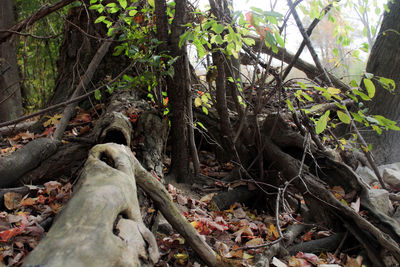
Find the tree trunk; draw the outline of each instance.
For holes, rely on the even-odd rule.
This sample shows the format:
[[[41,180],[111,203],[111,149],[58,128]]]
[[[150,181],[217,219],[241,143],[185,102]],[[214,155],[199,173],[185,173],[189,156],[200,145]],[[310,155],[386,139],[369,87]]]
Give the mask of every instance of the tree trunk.
[[[20,91],[18,70],[15,47],[14,41],[12,39],[8,41],[0,44],[0,122],[6,121],[17,118],[22,115],[22,104]],[[14,25],[14,13],[12,0],[0,0],[0,29],[8,29]]]
[[[376,82],[376,95],[374,99],[367,104],[370,113],[376,115],[382,115],[387,118],[398,122],[400,119],[399,105],[400,99],[399,91],[400,83],[400,23],[400,0],[396,0],[389,4],[390,12],[385,14],[382,23],[380,31],[376,41],[373,47],[367,64],[366,71],[377,76],[393,79],[397,85],[394,94],[386,90]],[[378,164],[383,164],[397,162],[400,160],[400,133],[392,131],[384,131],[380,136],[375,133],[367,133],[366,138],[367,142],[372,143],[375,157]]]
[[[187,0],[182,0],[176,1],[175,16],[171,27],[170,34],[168,34],[168,25],[165,0],[156,2],[157,23],[157,36],[162,43],[158,51],[162,52],[169,51],[170,56],[178,58],[173,65],[175,73],[174,78],[167,77],[167,91],[172,115],[171,118],[171,146],[172,144],[170,176],[180,182],[188,182],[189,166],[189,142],[188,123],[189,115],[188,111],[189,89],[189,79],[190,81],[188,66],[187,62],[188,58],[185,45],[179,47],[179,40],[184,31],[186,12]]]

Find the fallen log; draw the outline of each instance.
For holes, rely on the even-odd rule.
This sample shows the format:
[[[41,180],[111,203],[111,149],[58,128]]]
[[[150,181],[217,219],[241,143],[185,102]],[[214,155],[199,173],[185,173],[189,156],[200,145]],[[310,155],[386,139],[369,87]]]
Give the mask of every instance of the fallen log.
[[[56,152],[61,142],[48,138],[39,138],[41,139],[36,139],[30,142],[22,148],[13,153],[7,157],[0,158],[0,187],[4,187],[8,186],[15,185],[23,175],[40,165],[42,161],[46,159]]]

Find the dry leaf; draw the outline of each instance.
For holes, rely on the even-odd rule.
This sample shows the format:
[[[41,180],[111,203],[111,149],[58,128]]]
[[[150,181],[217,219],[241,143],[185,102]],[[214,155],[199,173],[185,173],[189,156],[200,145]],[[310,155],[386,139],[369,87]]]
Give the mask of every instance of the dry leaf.
[[[7,192],[4,196],[4,204],[7,209],[11,210],[16,209],[19,205],[20,200],[22,199],[22,195],[18,193],[12,192]]]
[[[358,197],[356,201],[351,203],[350,207],[354,209],[352,210],[354,210],[358,213],[360,210],[360,197]]]
[[[61,118],[62,116],[62,114],[56,114],[53,116],[45,116],[49,118],[46,122],[43,123],[43,125],[45,128],[49,126],[50,125],[56,125]]]
[[[212,193],[208,194],[204,196],[199,200],[202,202],[209,203],[212,199],[217,193]]]
[[[273,257],[271,264],[277,267],[287,267],[287,265],[275,257]]]
[[[236,218],[241,219],[247,218],[246,217],[246,215],[245,211],[241,208],[237,208],[239,209],[234,210],[233,214]]]
[[[345,256],[347,257],[345,267],[361,267],[362,265],[362,261],[363,257],[361,256],[356,257],[358,258],[352,258],[347,255]]]
[[[264,244],[264,242],[263,238],[259,238],[261,237],[252,239],[245,243],[246,246],[255,246],[259,245]]]

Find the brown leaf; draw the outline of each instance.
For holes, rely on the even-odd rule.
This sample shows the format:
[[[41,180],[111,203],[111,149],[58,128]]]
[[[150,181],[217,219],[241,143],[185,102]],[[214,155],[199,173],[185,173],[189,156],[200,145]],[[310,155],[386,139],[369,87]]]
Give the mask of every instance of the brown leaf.
[[[204,196],[199,200],[202,202],[209,203],[212,199],[217,193],[212,193],[208,194]]]
[[[259,238],[256,238],[252,239],[245,243],[246,246],[255,246],[259,245],[264,244],[264,242],[263,238],[257,237]]]
[[[334,186],[331,190],[331,191],[335,196],[336,198],[340,200],[340,199],[344,198],[345,194],[346,196],[344,189],[342,187],[338,186]]]
[[[16,209],[19,205],[20,200],[22,199],[22,195],[18,193],[13,192],[9,192],[4,195],[4,204],[7,209],[12,210]]]
[[[358,258],[352,258],[347,255],[345,256],[347,257],[345,267],[361,267],[362,265],[362,261],[363,257],[361,256],[356,257]]]
[[[47,194],[51,195],[50,194],[52,190],[56,190],[62,187],[62,184],[58,182],[54,181],[50,181],[44,184],[44,185],[46,189]]]
[[[237,208],[239,209],[234,210],[233,214],[236,218],[241,219],[247,218],[246,217],[246,215],[245,211],[241,208]]]

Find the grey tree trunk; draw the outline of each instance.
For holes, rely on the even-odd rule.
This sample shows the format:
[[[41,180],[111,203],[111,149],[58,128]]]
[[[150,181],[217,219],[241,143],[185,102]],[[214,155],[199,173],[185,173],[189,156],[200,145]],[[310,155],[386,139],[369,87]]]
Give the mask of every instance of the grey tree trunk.
[[[22,115],[22,104],[20,91],[18,70],[14,40],[12,39],[8,41],[0,44],[0,122],[2,122],[17,118]],[[12,0],[0,0],[0,29],[8,29],[15,24],[14,18],[13,3]]]
[[[376,97],[368,105],[370,114],[378,115],[382,115],[389,119],[399,122],[400,118],[400,65],[400,0],[396,0],[392,3],[389,3],[390,12],[385,14],[383,19],[381,28],[379,34],[373,47],[368,61],[366,71],[375,75],[393,79],[396,84],[395,93],[391,93],[375,83],[376,89]],[[369,133],[365,133],[366,141],[372,144],[375,157],[378,164],[383,164],[396,162],[400,161],[400,132],[390,131],[385,131],[380,135]]]

